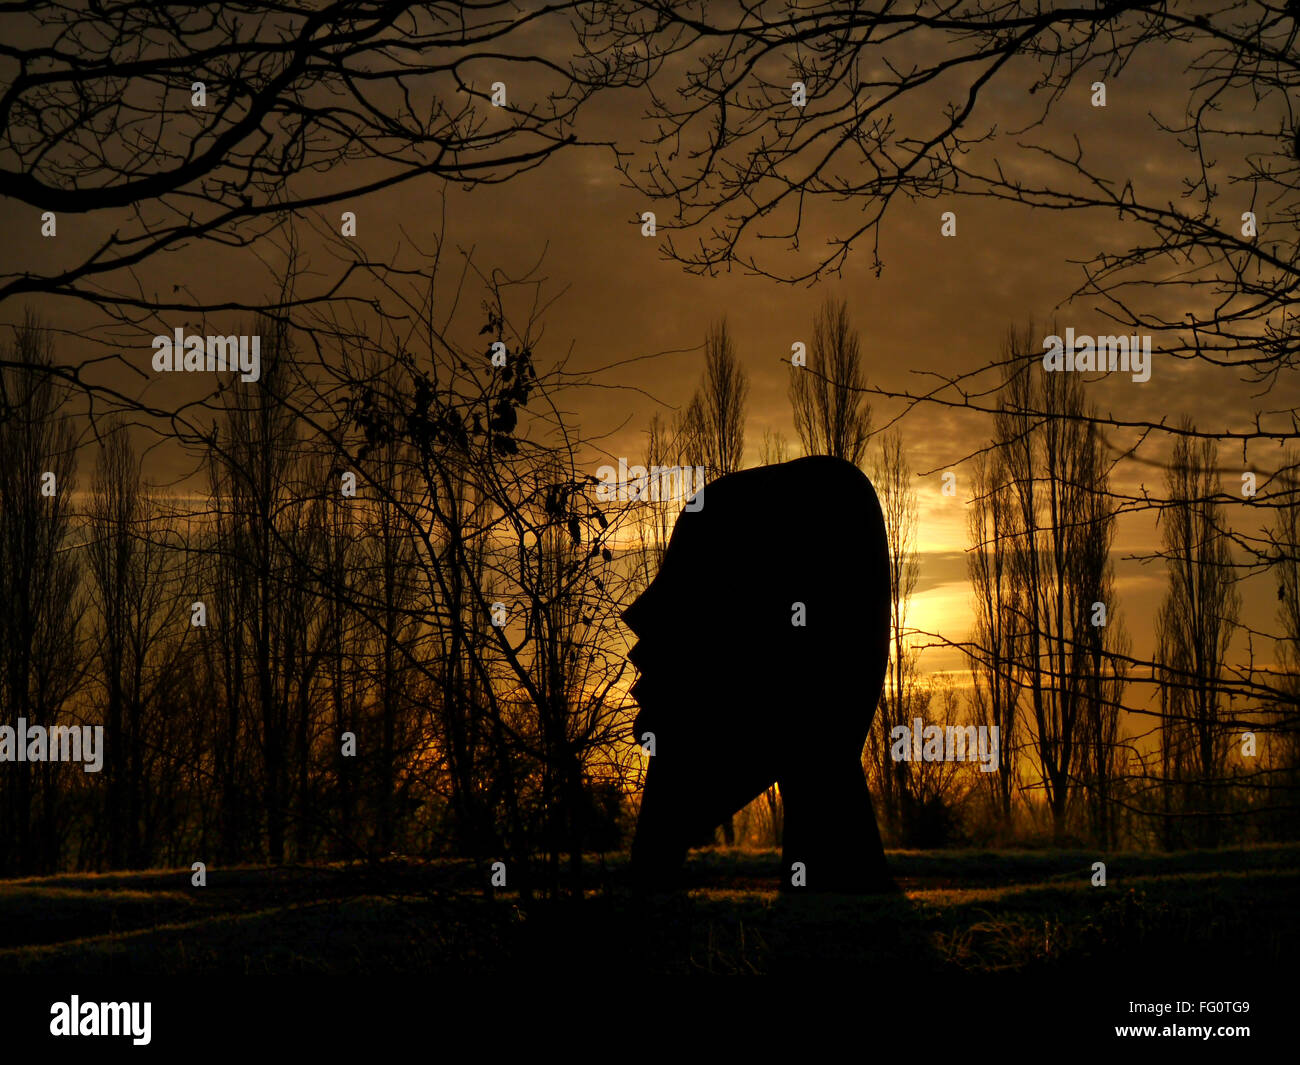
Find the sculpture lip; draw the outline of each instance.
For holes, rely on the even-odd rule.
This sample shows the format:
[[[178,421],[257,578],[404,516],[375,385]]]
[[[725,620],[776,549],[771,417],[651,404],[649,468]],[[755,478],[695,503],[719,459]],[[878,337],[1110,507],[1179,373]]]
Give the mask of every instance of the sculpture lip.
[[[629,651],[626,656],[628,661],[640,671],[642,667],[642,663],[644,656],[644,641],[638,641]]]
[[[620,619],[635,635],[641,635],[640,629],[646,607],[643,603],[646,594],[643,593],[621,613]]]
[[[637,719],[644,718],[648,707],[655,705],[656,701],[656,685],[642,677],[629,689],[629,693],[636,702],[640,710]]]

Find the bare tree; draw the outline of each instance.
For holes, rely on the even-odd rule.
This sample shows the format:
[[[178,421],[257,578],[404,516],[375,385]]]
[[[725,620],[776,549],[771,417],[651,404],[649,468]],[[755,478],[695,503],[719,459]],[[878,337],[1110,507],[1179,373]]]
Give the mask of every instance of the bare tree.
[[[890,558],[890,582],[889,591],[891,638],[886,678],[867,749],[873,775],[880,789],[882,806],[896,833],[901,831],[905,814],[915,800],[912,762],[891,759],[891,729],[901,726],[911,728],[918,705],[919,681],[915,651],[907,620],[919,573],[916,549],[917,503],[910,465],[906,457],[901,432],[895,428],[882,437],[871,477],[881,503]]]
[[[1217,843],[1227,744],[1223,683],[1227,654],[1241,606],[1236,588],[1230,543],[1223,530],[1223,510],[1218,502],[1217,447],[1210,441],[1178,441],[1165,474],[1169,505],[1161,514],[1163,553],[1168,569],[1169,587],[1156,621],[1163,709],[1162,746],[1166,779],[1182,794],[1184,810],[1200,815],[1195,826],[1197,842],[1205,846]],[[1172,821],[1166,820],[1167,841],[1172,833]]]
[[[294,416],[292,354],[286,324],[262,321],[262,375],[256,386],[232,388],[227,394],[226,422],[215,438],[209,465],[214,518],[213,539],[197,548],[205,554],[204,578],[214,595],[194,597],[204,603],[207,619],[201,630],[215,679],[224,689],[225,726],[219,734],[219,772],[230,807],[223,846],[239,854],[256,838],[271,862],[283,862],[310,806],[306,793],[313,693],[322,669],[328,618],[317,607],[313,578],[323,553],[319,522],[312,521],[313,501],[320,498],[319,486],[310,484],[299,425]],[[250,773],[250,747],[256,754]]]
[[[485,333],[501,338],[509,353],[506,366],[497,365],[429,315],[428,292],[400,294],[422,326],[414,335],[396,313],[364,328],[333,320],[321,326],[338,358],[330,364],[345,398],[325,434],[341,459],[357,462],[367,491],[391,505],[414,550],[409,578],[418,585],[415,637],[403,643],[415,668],[432,682],[432,727],[419,772],[427,779],[423,790],[448,808],[450,836],[460,853],[510,858],[519,863],[512,882],[528,893],[540,884],[529,873],[531,858],[545,855],[545,889],[558,890],[562,854],[576,875],[584,847],[605,838],[612,786],[621,779],[627,706],[617,682],[626,668],[617,627],[619,574],[608,542],[620,525],[639,516],[637,504],[604,509],[593,501],[592,478],[579,468],[579,439],[554,404],[551,376],[536,369],[540,281],[479,275],[484,291]],[[372,462],[375,454],[400,441],[400,481]],[[382,629],[388,626],[371,590],[360,590],[359,607]],[[371,372],[398,336],[389,374]],[[532,308],[515,324],[508,305],[516,300]]]
[[[1300,464],[1300,454],[1290,450],[1285,456],[1278,477],[1278,500],[1270,536],[1277,549],[1273,570],[1278,582],[1278,618],[1281,628],[1278,644],[1281,675],[1278,684],[1280,691],[1273,701],[1272,728],[1279,750],[1272,761],[1284,794],[1284,807],[1294,808],[1300,795],[1300,478],[1296,475]],[[1282,816],[1279,827],[1285,839],[1294,835],[1293,820]]]
[[[788,460],[788,445],[784,434],[779,431],[774,432],[764,427],[760,448],[760,463],[763,465],[778,464]]]
[[[1080,505],[1086,536],[1074,545],[1074,586],[1081,592],[1094,594],[1088,625],[1072,652],[1081,682],[1082,702],[1078,719],[1079,761],[1077,775],[1092,838],[1105,847],[1114,846],[1118,840],[1117,819],[1126,752],[1120,736],[1120,716],[1129,671],[1128,658],[1131,647],[1114,584],[1114,569],[1110,557],[1116,529],[1114,505],[1105,493],[1110,475],[1102,445],[1094,438],[1086,442],[1078,473],[1081,482],[1090,487]]]
[[[964,805],[972,788],[973,777],[989,775],[962,763],[943,760],[914,760],[907,763],[906,788],[899,796],[900,814],[899,830],[901,843],[909,847],[939,847],[953,842],[961,832],[958,812]],[[932,726],[944,729],[963,726],[965,716],[961,699],[951,674],[935,673],[924,679],[916,678],[910,696],[910,714],[922,723],[922,729]]]
[[[708,478],[713,479],[741,469],[744,461],[746,406],[749,389],[748,375],[738,360],[725,318],[711,326],[706,338],[703,380],[686,409],[679,428],[684,453],[690,465],[704,465]]]
[[[593,57],[613,57],[636,43],[647,60],[633,74],[644,85],[654,125],[646,152],[627,149],[619,159],[623,173],[643,194],[674,206],[666,252],[689,271],[710,274],[732,265],[792,283],[838,274],[852,255],[864,253],[879,274],[881,236],[900,201],[940,200],[958,212],[963,198],[984,198],[1018,206],[1027,225],[1047,212],[1077,212],[1096,221],[1097,244],[1084,248],[1070,301],[1097,309],[1126,332],[1151,335],[1162,363],[1194,362],[1209,380],[1247,380],[1280,395],[1263,418],[1199,426],[1195,435],[1245,447],[1297,442],[1297,408],[1290,392],[1300,347],[1293,295],[1300,280],[1300,126],[1294,104],[1300,79],[1295,11],[1267,0],[1208,0],[1191,10],[1171,5],[1102,4],[1086,8],[1021,0],[973,0],[956,9],[912,5],[884,10],[817,0],[797,6],[761,0],[742,11],[627,2],[607,5],[584,42]],[[1140,134],[1145,152],[1170,178],[1134,181],[1130,156],[1079,136],[1079,112],[1132,90],[1125,74],[1139,67],[1168,71]],[[867,392],[917,407],[937,405],[995,413],[982,398],[998,386],[987,364],[915,390],[868,387]],[[1163,463],[1171,439],[1187,432],[1169,419],[1088,415],[1108,436],[1116,427],[1132,434],[1135,460]],[[1241,554],[1261,566],[1277,560],[1279,550],[1267,530],[1260,536],[1233,533]],[[1129,510],[1161,504],[1142,494],[1121,501]],[[665,77],[679,84],[685,66],[687,90],[666,92]],[[811,231],[826,250],[809,255]]]
[[[442,0],[330,0],[272,5],[207,0],[177,8],[42,0],[5,12],[5,48],[0,56],[0,194],[7,216],[61,254],[11,257],[0,270],[0,304],[14,321],[31,298],[77,337],[50,372],[93,401],[93,416],[120,410],[164,439],[200,442],[213,392],[183,404],[159,403],[138,388],[152,336],[208,316],[364,304],[375,296],[362,288],[390,265],[362,252],[387,197],[420,185],[434,201],[447,186],[465,188],[508,181],[580,142],[575,123],[584,104],[600,89],[625,82],[627,61],[594,64],[577,55],[585,5],[564,0],[524,14],[509,0],[467,6]],[[284,238],[294,230],[308,233],[314,268],[293,291],[273,289]],[[328,262],[318,251],[341,240],[357,254]]]
[[[182,246],[247,244],[265,234],[290,211],[331,209],[331,228],[337,230],[334,206],[429,174],[460,183],[497,182],[534,166],[575,139],[571,126],[581,103],[618,73],[570,61],[566,40],[550,58],[535,47],[539,32],[567,36],[578,4],[563,2],[526,17],[495,0],[471,9],[443,2],[329,2],[308,7],[202,2],[178,12],[144,7],[82,7],[49,0],[7,13],[7,39],[20,45],[5,51],[0,136],[9,163],[0,174],[0,193],[12,202],[55,214],[65,228],[87,212],[114,211],[123,227],[79,261],[48,272],[32,267],[0,278],[0,299],[33,292],[58,292],[112,308],[156,312],[167,308],[130,289],[130,270]],[[226,293],[208,298],[176,288],[174,306],[186,310],[226,304]]]
[[[871,410],[865,391],[866,380],[861,363],[860,340],[849,319],[847,301],[828,298],[814,322],[810,367],[817,373],[805,372],[806,368],[790,366],[789,393],[796,431],[806,454],[839,457],[858,466],[865,459],[870,438]]]
[[[839,273],[854,250],[865,250],[878,274],[881,230],[898,200],[981,197],[1037,208],[1078,211],[1137,222],[1128,247],[1096,246],[1077,291],[1099,295],[1136,330],[1167,333],[1166,350],[1213,365],[1230,365],[1265,379],[1296,362],[1296,321],[1286,310],[1300,270],[1300,174],[1294,101],[1300,77],[1294,11],[1265,0],[1209,0],[1192,10],[1173,5],[1045,5],[1034,0],[972,0],[958,8],[917,5],[884,8],[815,0],[793,8],[780,0],[762,0],[739,9],[625,2],[604,5],[584,43],[590,56],[608,61],[636,46],[646,59],[631,75],[647,89],[652,129],[646,153],[629,147],[620,155],[620,170],[642,194],[675,206],[666,252],[694,273],[711,274],[733,265],[793,283]],[[1181,187],[1132,181],[1130,160],[1087,150],[1078,137],[1077,107],[1124,84],[1124,72],[1140,63],[1170,72],[1169,89],[1178,97],[1167,118],[1152,110],[1147,139],[1151,151],[1183,158]],[[807,230],[832,234],[809,256]],[[1208,313],[1184,318],[1183,308],[1204,306]],[[1172,304],[1155,296],[1179,291]]]
[[[1087,413],[1081,383],[1075,374],[1045,372],[1034,354],[1016,356],[1033,333],[1030,328],[1007,342],[1011,354],[994,434],[1011,490],[1011,562],[1021,633],[1017,659],[1027,700],[1028,730],[1036,753],[1039,781],[1057,838],[1064,837],[1080,777],[1082,732],[1089,699],[1095,699],[1107,658],[1119,650],[1118,608],[1107,558],[1116,514],[1108,493],[1108,471],[1100,437],[1092,424],[1072,416]],[[1104,633],[1099,650],[1097,629]]]
[[[66,407],[69,392],[48,374],[54,362],[53,338],[37,319],[29,316],[0,353],[0,597],[6,605],[0,612],[0,696],[4,724],[14,730],[12,743],[23,742],[18,720],[47,729],[64,722],[81,677],[79,566],[71,547],[76,461],[74,426]],[[19,760],[12,751],[0,777],[0,869],[8,873],[57,870],[70,828],[62,814],[61,764],[47,760]]]
[[[667,547],[677,516],[686,500],[672,498],[671,491],[663,491],[665,484],[651,485],[627,485],[628,494],[640,496],[633,503],[632,511],[636,522],[636,546],[631,554],[632,562],[629,594],[635,595],[647,588],[657,573]],[[680,471],[688,462],[680,437],[671,430],[656,411],[649,424],[643,462],[648,471],[667,468],[677,470],[677,475],[667,486],[682,483]]]
[[[151,860],[156,818],[178,797],[164,778],[165,757],[174,738],[159,696],[169,688],[176,665],[175,613],[175,552],[166,544],[164,520],[152,495],[141,483],[139,465],[125,423],[110,424],[101,446],[86,517],[88,540],[86,546],[87,577],[96,616],[96,663],[99,682],[103,685],[103,725],[112,745],[105,758],[106,857],[111,867],[141,867]]]
[[[1001,454],[997,450],[976,457],[974,479],[974,496],[968,516],[971,545],[967,558],[969,576],[974,590],[975,618],[971,656],[973,713],[980,725],[998,728],[1000,772],[982,775],[991,791],[994,807],[1005,826],[1010,826],[1017,769],[1018,712],[1023,679],[1016,665],[1022,636],[1023,615],[1019,612],[1014,581],[1011,531],[1015,519],[1013,492]]]

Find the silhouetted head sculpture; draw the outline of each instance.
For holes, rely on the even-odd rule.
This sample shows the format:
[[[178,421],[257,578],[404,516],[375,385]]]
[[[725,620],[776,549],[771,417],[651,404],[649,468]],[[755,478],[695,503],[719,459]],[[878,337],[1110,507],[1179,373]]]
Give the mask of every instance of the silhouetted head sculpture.
[[[680,514],[656,579],[623,615],[638,640],[629,657],[641,674],[632,691],[641,708],[634,727],[637,743],[653,732],[653,746],[632,853],[632,866],[641,884],[665,886],[675,881],[688,848],[708,842],[714,827],[777,782],[784,804],[784,887],[791,884],[793,863],[801,861],[808,890],[873,891],[891,886],[859,756],[885,679],[889,637],[889,556],[881,508],[869,479],[846,460],[811,457],[727,475],[705,486],[702,507]]]

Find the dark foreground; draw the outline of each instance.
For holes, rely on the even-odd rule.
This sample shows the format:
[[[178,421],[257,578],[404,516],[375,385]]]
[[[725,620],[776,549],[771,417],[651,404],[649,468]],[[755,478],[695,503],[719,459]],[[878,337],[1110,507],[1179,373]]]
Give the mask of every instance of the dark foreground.
[[[690,861],[691,888],[676,894],[640,898],[629,890],[621,857],[589,862],[585,897],[559,901],[527,900],[508,888],[487,892],[488,868],[466,862],[396,863],[379,868],[209,868],[206,888],[190,887],[190,870],[47,877],[0,882],[0,975],[109,977],[208,974],[324,974],[362,976],[547,973],[574,970],[623,973],[820,974],[832,969],[919,976],[1013,973],[1066,978],[1142,973],[1262,974],[1287,970],[1300,942],[1300,844],[1172,854],[1107,855],[1107,885],[1091,886],[1093,852],[891,852],[889,861],[902,891],[892,898],[798,895],[775,891],[778,854],[698,851]]]

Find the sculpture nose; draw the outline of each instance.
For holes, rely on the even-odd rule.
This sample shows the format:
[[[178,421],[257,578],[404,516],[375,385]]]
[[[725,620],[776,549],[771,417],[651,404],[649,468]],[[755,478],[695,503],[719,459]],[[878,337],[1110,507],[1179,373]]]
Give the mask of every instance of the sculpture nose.
[[[638,641],[629,652],[627,656],[628,661],[638,668],[638,670],[644,672],[643,668],[645,656],[644,641]]]
[[[650,601],[652,584],[627,607],[621,614],[621,619],[636,636],[643,636],[651,605]]]

